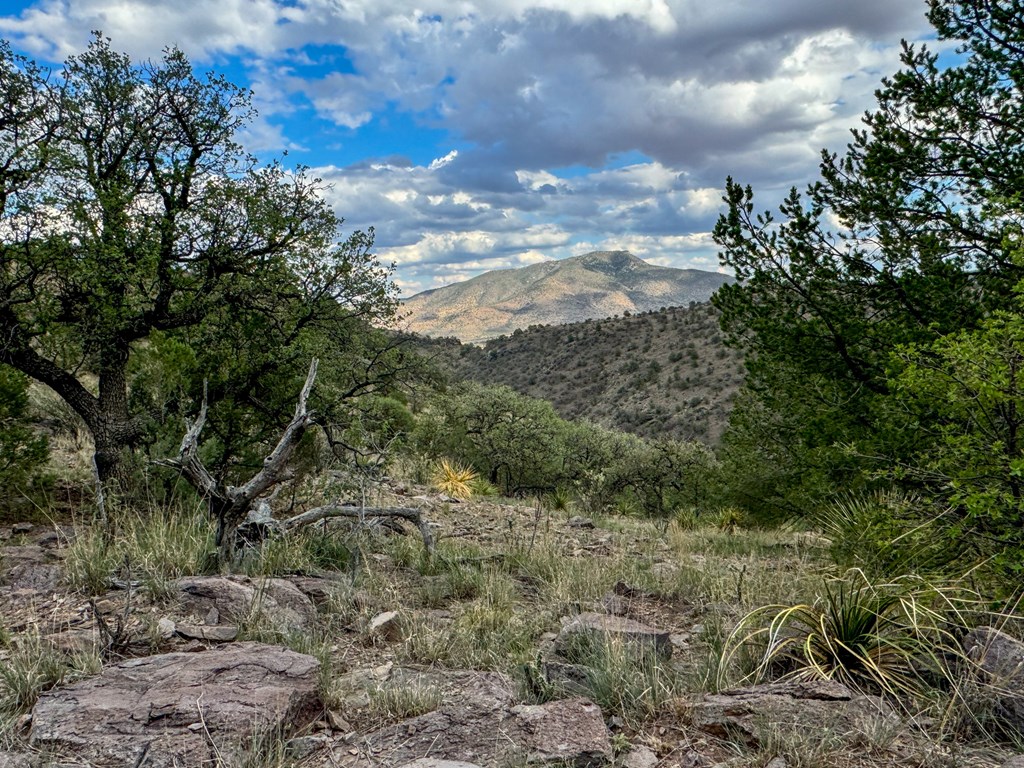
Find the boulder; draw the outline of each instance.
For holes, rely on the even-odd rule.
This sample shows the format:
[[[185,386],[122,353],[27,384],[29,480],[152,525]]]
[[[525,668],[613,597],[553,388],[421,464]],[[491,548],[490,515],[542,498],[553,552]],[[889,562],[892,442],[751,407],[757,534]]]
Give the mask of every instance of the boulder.
[[[757,747],[765,741],[771,729],[808,731],[813,730],[847,733],[868,723],[883,720],[897,725],[899,719],[880,698],[856,693],[836,681],[814,680],[773,683],[707,695],[689,706],[689,716],[693,725],[719,738],[744,742],[751,747]]]
[[[98,676],[43,693],[33,710],[29,740],[32,747],[70,757],[78,763],[96,766],[120,766],[145,765],[149,768],[214,764],[219,753],[222,757],[242,751],[262,734],[285,735],[310,725],[323,711],[317,688],[319,662],[314,658],[279,647],[250,643],[241,643],[198,653],[171,653],[126,661],[107,668]]]
[[[610,738],[599,707],[587,698],[575,698],[554,701],[541,705],[520,705],[512,709],[513,719],[509,730],[515,733],[512,737],[529,763],[568,765],[584,768],[603,765],[611,759],[612,753]]]
[[[984,683],[990,687],[989,692],[995,703],[995,714],[1005,728],[1019,737],[1024,739],[1024,644],[1002,631],[991,627],[983,627],[972,630],[965,636],[963,646],[968,656],[977,666]]]
[[[183,609],[199,617],[206,617],[214,607],[220,616],[235,623],[244,622],[260,612],[262,619],[283,629],[306,629],[315,622],[316,610],[311,600],[289,581],[275,578],[256,579],[240,576],[200,576],[180,578],[174,583]]]
[[[436,761],[463,761],[481,766],[496,766],[519,762],[530,762],[587,767],[605,764],[612,756],[610,738],[597,705],[583,698],[561,700],[542,705],[516,705],[512,682],[502,674],[482,672],[445,672],[443,681],[437,685],[445,691],[444,699],[437,710],[371,732],[351,743],[337,744],[334,753],[314,765],[393,768],[413,764],[419,768],[431,768],[416,761],[427,756]],[[446,768],[435,762],[435,768]]]
[[[600,643],[619,642],[631,644],[644,651],[652,651],[665,660],[671,658],[672,650],[669,633],[624,617],[588,612],[568,620],[555,640],[553,649],[556,654],[571,661],[578,660],[579,650],[591,647],[599,647]]]

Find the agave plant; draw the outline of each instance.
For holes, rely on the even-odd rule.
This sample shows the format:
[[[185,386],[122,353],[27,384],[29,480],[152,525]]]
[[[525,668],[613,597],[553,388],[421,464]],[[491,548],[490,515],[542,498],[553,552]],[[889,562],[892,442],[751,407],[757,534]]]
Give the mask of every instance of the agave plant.
[[[857,690],[883,694],[895,700],[918,697],[935,678],[951,679],[951,660],[962,654],[956,641],[957,627],[964,623],[961,611],[969,602],[959,589],[937,587],[909,577],[886,584],[872,584],[860,570],[852,570],[840,579],[827,583],[823,595],[813,602],[788,606],[772,605],[756,609],[741,620],[726,642],[720,674],[724,674],[739,649],[759,648],[759,661],[750,677],[759,680],[771,677],[836,680]]]
[[[470,467],[445,459],[441,459],[433,474],[433,485],[440,491],[454,498],[463,500],[471,498],[474,494],[474,483],[477,479],[477,473]]]

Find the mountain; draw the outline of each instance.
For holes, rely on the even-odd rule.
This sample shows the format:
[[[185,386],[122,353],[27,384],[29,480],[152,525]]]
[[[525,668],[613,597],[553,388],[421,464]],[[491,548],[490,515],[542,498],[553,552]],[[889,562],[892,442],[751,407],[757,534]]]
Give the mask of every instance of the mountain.
[[[734,280],[728,275],[692,269],[680,269],[651,265],[626,251],[598,251],[562,260],[545,262],[516,269],[490,271],[466,281],[416,294],[403,302],[408,314],[408,331],[434,337],[454,336],[467,343],[477,343],[535,325],[558,325],[628,313],[645,312],[667,307],[707,301],[718,287]]]
[[[609,427],[649,437],[668,437],[718,443],[744,375],[742,352],[725,346],[719,328],[717,311],[707,303],[686,308],[673,308],[623,317],[552,326],[537,326],[489,341],[484,345],[462,344],[452,339],[418,339],[417,347],[449,373],[452,378],[507,385],[523,394],[548,400],[564,418],[589,420]]]

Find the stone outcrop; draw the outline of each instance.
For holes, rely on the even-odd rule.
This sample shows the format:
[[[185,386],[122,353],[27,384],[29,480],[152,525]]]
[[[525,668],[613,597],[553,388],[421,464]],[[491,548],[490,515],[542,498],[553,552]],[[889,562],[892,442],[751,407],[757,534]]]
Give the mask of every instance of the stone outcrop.
[[[517,761],[545,764],[571,765],[586,768],[605,764],[612,756],[610,738],[598,706],[585,698],[564,699],[541,705],[518,705],[511,681],[497,673],[464,672],[444,674],[445,697],[440,707],[432,712],[378,729],[352,742],[339,745],[317,765],[396,768],[413,763],[422,768],[421,759],[429,758],[435,761],[459,761],[487,767],[503,765]]]
[[[693,725],[719,738],[742,742],[754,748],[765,740],[769,729],[796,730],[802,731],[813,730],[846,733],[880,719],[896,724],[898,719],[889,707],[877,697],[859,694],[834,681],[817,680],[798,682],[779,682],[707,695],[689,706],[689,717]]]
[[[149,768],[205,765],[252,745],[254,739],[268,735],[286,735],[310,725],[323,711],[317,690],[318,660],[280,647],[249,643],[240,643],[198,653],[171,653],[126,661],[107,668],[98,676],[44,693],[34,708],[29,738],[31,746],[71,758],[77,763],[99,767],[145,765]]]
[[[591,612],[578,615],[567,621],[555,641],[553,649],[557,655],[570,660],[576,660],[581,647],[599,647],[601,643],[618,642],[632,645],[641,650],[653,652],[666,661],[671,657],[672,649],[669,633],[624,617]]]
[[[240,576],[201,576],[178,579],[175,584],[183,610],[203,618],[215,608],[220,617],[235,623],[243,622],[254,617],[258,613],[266,620],[285,629],[305,629],[313,625],[316,615],[316,609],[309,597],[288,580],[274,578],[256,579]]]

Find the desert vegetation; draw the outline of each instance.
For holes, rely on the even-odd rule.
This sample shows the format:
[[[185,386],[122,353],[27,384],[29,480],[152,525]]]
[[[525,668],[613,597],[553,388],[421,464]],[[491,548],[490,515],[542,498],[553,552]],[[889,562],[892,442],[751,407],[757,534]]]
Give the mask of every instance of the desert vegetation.
[[[233,140],[250,116],[247,94],[219,77],[198,78],[180,51],[138,67],[100,37],[60,73],[48,73],[0,46],[0,469],[0,657],[0,747],[18,764],[403,765],[427,754],[500,766],[530,763],[641,766],[1000,766],[1024,749],[1020,415],[1020,27],[1013,12],[934,2],[930,14],[940,37],[964,44],[961,62],[940,71],[932,54],[911,48],[845,155],[824,155],[821,181],[785,201],[779,219],[754,213],[753,192],[731,181],[716,238],[738,278],[707,306],[528,332],[459,353],[464,365],[509,354],[529,335],[559,354],[577,344],[597,361],[546,401],[500,384],[454,380],[388,326],[397,308],[388,272],[371,253],[372,232],[335,242],[338,225],[314,178],[258,165]],[[631,434],[604,414],[571,409],[597,379],[627,396],[643,382],[680,393],[733,387],[740,354],[747,373],[720,443],[711,429],[654,431],[657,413]],[[691,338],[718,320],[729,343],[713,368]],[[619,341],[595,344],[613,326]]]

